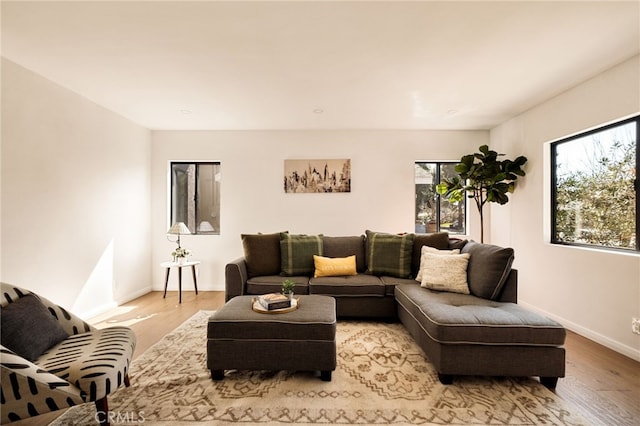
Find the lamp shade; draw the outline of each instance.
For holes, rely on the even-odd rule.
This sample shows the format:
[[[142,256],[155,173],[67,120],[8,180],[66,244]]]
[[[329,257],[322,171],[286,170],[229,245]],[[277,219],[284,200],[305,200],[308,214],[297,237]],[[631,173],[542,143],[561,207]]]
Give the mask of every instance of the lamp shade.
[[[202,221],[198,226],[198,232],[213,232],[215,231],[213,227],[210,222],[206,221]]]
[[[175,222],[167,232],[167,234],[177,235],[181,235],[190,234],[190,232],[187,226],[182,222]]]

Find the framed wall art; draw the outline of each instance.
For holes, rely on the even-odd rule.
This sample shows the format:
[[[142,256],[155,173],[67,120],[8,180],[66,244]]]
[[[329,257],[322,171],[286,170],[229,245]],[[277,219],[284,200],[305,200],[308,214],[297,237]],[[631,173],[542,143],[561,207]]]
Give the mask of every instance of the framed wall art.
[[[284,187],[285,193],[332,193],[351,192],[351,168],[350,159],[305,159],[297,160],[294,159],[290,160],[284,160]]]

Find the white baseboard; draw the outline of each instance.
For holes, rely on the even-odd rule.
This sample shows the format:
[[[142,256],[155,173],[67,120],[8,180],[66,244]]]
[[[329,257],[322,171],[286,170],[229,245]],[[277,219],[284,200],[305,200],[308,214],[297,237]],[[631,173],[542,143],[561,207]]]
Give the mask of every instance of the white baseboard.
[[[154,290],[150,287],[152,286],[148,286],[140,290],[126,295],[121,297],[117,300],[117,304],[118,306],[128,302],[144,295]]]
[[[76,315],[86,321],[90,319],[94,318],[108,311],[116,308],[121,305],[137,298],[152,291],[151,285],[140,290],[126,295],[122,297],[117,300],[101,305],[92,309],[88,311],[77,313]]]
[[[198,291],[225,291],[224,286],[218,286],[211,284],[202,284],[198,283]],[[182,291],[194,291],[193,283],[187,281],[187,284],[183,281]],[[164,285],[155,285],[148,291],[164,291]],[[178,291],[178,287],[177,284],[169,284],[167,291]]]
[[[547,312],[525,302],[518,301],[519,304],[527,309],[537,312],[558,322],[568,329],[576,333],[617,352],[637,361],[640,361],[640,349],[633,348],[587,328],[568,320],[565,318]]]
[[[117,307],[119,305],[114,301],[99,306],[93,309],[84,312],[76,313],[76,315],[85,321],[88,321],[93,318],[101,314]]]

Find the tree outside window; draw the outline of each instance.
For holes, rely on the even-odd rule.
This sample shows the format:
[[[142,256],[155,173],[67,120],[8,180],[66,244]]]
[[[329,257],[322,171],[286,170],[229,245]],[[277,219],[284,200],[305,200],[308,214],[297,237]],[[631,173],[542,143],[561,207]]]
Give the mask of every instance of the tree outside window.
[[[551,145],[553,198],[552,243],[583,245],[638,251],[638,219],[637,174],[639,117],[630,119],[562,140]]]
[[[440,183],[441,179],[450,178],[457,175],[454,169],[457,162],[415,162],[415,233],[428,233],[445,231],[451,234],[466,234],[466,202],[451,203],[436,193],[436,185]]]

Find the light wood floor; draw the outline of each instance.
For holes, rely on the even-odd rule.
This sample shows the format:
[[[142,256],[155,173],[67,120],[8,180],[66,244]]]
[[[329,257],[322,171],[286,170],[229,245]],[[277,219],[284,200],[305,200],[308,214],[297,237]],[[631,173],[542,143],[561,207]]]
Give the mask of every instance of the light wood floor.
[[[560,379],[555,391],[561,398],[580,408],[587,417],[593,420],[595,425],[640,425],[640,363],[569,331],[566,342],[567,360],[566,378]],[[194,292],[183,292],[183,302],[179,305],[177,292],[169,292],[164,300],[161,292],[152,292],[130,302],[112,311],[93,319],[91,323],[101,328],[112,325],[126,325],[131,327],[137,335],[138,342],[134,359],[172,330],[200,310],[215,310],[224,304],[224,292],[201,292],[196,296]],[[18,426],[35,426],[46,425],[61,413],[52,413],[12,424]]]

